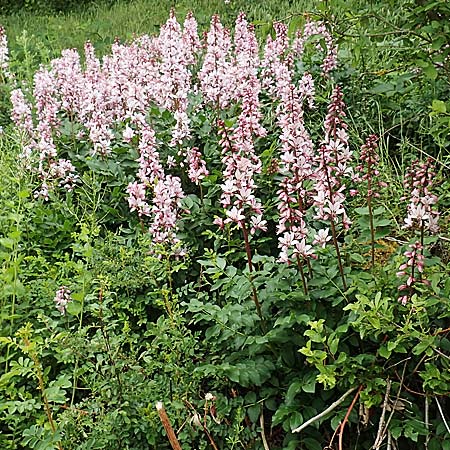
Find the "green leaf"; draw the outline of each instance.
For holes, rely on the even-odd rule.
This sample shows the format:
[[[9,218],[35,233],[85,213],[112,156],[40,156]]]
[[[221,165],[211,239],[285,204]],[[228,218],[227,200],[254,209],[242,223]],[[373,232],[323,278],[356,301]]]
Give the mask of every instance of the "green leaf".
[[[285,401],[288,405],[292,403],[297,393],[301,391],[302,389],[302,383],[300,380],[296,380],[298,381],[295,381],[290,385],[286,394]]]
[[[223,271],[225,269],[226,265],[226,260],[224,258],[218,257],[216,259],[217,266]]]
[[[315,377],[314,379],[307,383],[304,383],[302,386],[302,390],[307,393],[315,393],[316,381]]]
[[[390,352],[385,344],[378,349],[378,354],[382,357],[386,359],[388,359],[391,355],[391,350]]]
[[[1,245],[6,248],[12,250],[16,242],[15,240],[8,238],[4,237],[6,238],[0,238],[0,245]]]
[[[68,303],[66,309],[68,314],[73,315],[71,316],[76,316],[80,314],[82,309],[82,305],[81,303],[76,301],[71,301],[73,302]]]
[[[337,337],[335,338],[330,340],[330,338],[328,343],[330,352],[334,355],[335,355],[338,349],[339,342],[339,338]]]
[[[436,99],[432,101],[432,108],[433,112],[440,113],[444,113],[444,115],[447,111],[445,102]]]
[[[406,427],[404,431],[404,433],[405,437],[410,439],[415,442],[419,441],[418,440],[418,432],[417,432],[411,427]]]
[[[306,447],[307,450],[322,450],[323,448],[321,444],[316,440],[312,438],[309,437],[302,440],[302,444]]]
[[[431,438],[428,444],[428,449],[431,450],[442,450],[443,446],[440,441],[436,438]]]
[[[413,349],[412,351],[414,355],[419,355],[423,353],[426,350],[433,345],[434,341],[434,337],[430,337],[428,338],[422,339]]]
[[[395,85],[392,83],[379,83],[371,89],[369,91],[370,93],[377,94],[389,94],[395,92]]]
[[[53,386],[45,389],[45,391],[47,398],[49,402],[57,403],[61,403],[61,404],[66,402],[65,391],[63,390],[58,386]]]
[[[259,404],[255,404],[257,405],[253,405],[247,408],[247,412],[248,416],[251,421],[251,422],[255,423],[257,422],[260,415],[260,413],[261,409]]]
[[[292,413],[290,417],[289,423],[291,430],[296,428],[303,423],[303,418],[300,412],[295,411],[295,412]]]
[[[429,64],[426,66],[422,68],[423,72],[428,79],[434,80],[436,79],[438,74],[437,70],[434,66],[433,64]]]
[[[282,405],[275,413],[272,418],[272,425],[275,426],[281,423],[290,412],[290,410],[286,405]]]

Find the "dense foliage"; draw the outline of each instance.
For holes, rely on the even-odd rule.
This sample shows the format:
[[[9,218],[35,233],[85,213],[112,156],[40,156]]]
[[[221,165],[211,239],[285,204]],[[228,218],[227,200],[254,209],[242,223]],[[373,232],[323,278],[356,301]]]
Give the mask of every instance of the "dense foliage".
[[[145,35],[112,45],[102,58],[88,41],[83,50],[65,49],[58,57],[25,34],[8,48],[8,29],[0,29],[0,68],[2,104],[0,218],[1,305],[0,447],[6,449],[171,449],[274,449],[421,448],[433,450],[450,448],[448,397],[450,390],[448,180],[448,7],[440,2],[423,5],[404,1],[405,16],[381,30],[372,29],[389,2],[379,4],[380,10],[346,13],[338,1],[332,10],[326,3],[315,13],[280,17],[280,21],[256,20],[257,8],[237,15],[238,3],[224,6],[224,18],[214,15],[203,31],[190,12],[181,26],[174,11],[156,36]],[[169,435],[158,402],[163,404],[177,437]]]

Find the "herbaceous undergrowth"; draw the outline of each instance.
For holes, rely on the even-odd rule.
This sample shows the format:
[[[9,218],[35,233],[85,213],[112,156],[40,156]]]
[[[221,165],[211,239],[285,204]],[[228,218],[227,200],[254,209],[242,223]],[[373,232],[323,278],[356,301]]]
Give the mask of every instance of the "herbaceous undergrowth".
[[[16,285],[21,275],[29,286],[18,291],[29,303],[35,299],[44,312],[23,312],[24,321],[12,311],[4,343],[7,374],[0,385],[8,397],[5,408],[22,408],[29,422],[23,427],[9,415],[4,421],[8,445],[17,441],[17,430],[24,431],[23,445],[51,448],[169,448],[152,404],[162,399],[177,426],[178,438],[186,448],[268,448],[317,448],[357,444],[360,434],[365,446],[409,439],[428,443],[431,410],[436,424],[442,397],[449,388],[448,357],[440,348],[448,345],[446,324],[449,286],[444,265],[434,254],[439,215],[432,160],[414,161],[405,176],[402,226],[396,229],[386,217],[386,187],[377,150],[382,140],[371,134],[357,153],[357,143],[366,139],[351,134],[345,97],[350,87],[334,82],[338,52],[328,25],[305,18],[302,30],[292,33],[284,23],[277,21],[264,44],[259,44],[254,25],[239,13],[233,31],[225,28],[216,14],[202,37],[192,13],[180,24],[173,10],[157,36],[140,36],[127,43],[115,42],[109,54],[99,59],[91,42],[86,42],[82,55],[70,48],[35,73],[32,86],[10,74],[6,32],[0,27],[0,75],[9,88],[15,139],[20,145],[20,167],[29,173],[27,190],[20,193],[31,213],[22,229],[2,238],[4,277]],[[20,376],[37,378],[49,428],[38,406],[30,408]],[[399,397],[426,399],[425,430],[417,431],[418,402],[409,411]],[[51,214],[58,229],[52,235],[55,254],[49,254],[45,217]],[[18,245],[23,232],[35,239],[43,238],[42,247]],[[433,434],[434,446],[443,440],[442,429]],[[22,276],[20,250],[28,260]],[[307,424],[321,421],[321,434]],[[320,413],[332,405],[332,417]],[[59,350],[54,356],[47,350],[53,345]],[[353,433],[343,434],[348,422]]]

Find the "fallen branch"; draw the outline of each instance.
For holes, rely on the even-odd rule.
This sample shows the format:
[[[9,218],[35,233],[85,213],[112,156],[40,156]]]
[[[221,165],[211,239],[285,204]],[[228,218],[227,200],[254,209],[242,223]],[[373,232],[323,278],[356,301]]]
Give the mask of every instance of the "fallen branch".
[[[392,446],[392,436],[390,432],[388,431],[387,447],[386,450],[391,450]]]
[[[166,431],[168,438],[173,450],[182,450],[181,446],[179,443],[166,412],[162,402],[156,402],[156,408],[162,423]]]
[[[299,432],[311,424],[315,422],[325,416],[332,411],[343,402],[346,398],[350,394],[358,388],[355,387],[350,389],[346,392],[336,401],[332,404],[326,409],[317,415],[313,417],[303,424],[297,428],[293,430],[292,429],[292,433],[297,433]]]

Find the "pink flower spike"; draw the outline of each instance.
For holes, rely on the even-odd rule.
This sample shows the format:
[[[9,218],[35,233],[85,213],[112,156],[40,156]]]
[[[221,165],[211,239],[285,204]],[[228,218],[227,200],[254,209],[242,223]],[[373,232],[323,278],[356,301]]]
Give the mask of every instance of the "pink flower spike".
[[[71,292],[67,287],[63,286],[62,287],[58,289],[54,298],[54,300],[56,307],[61,314],[63,316],[66,312],[67,306],[72,300],[71,296]]]

